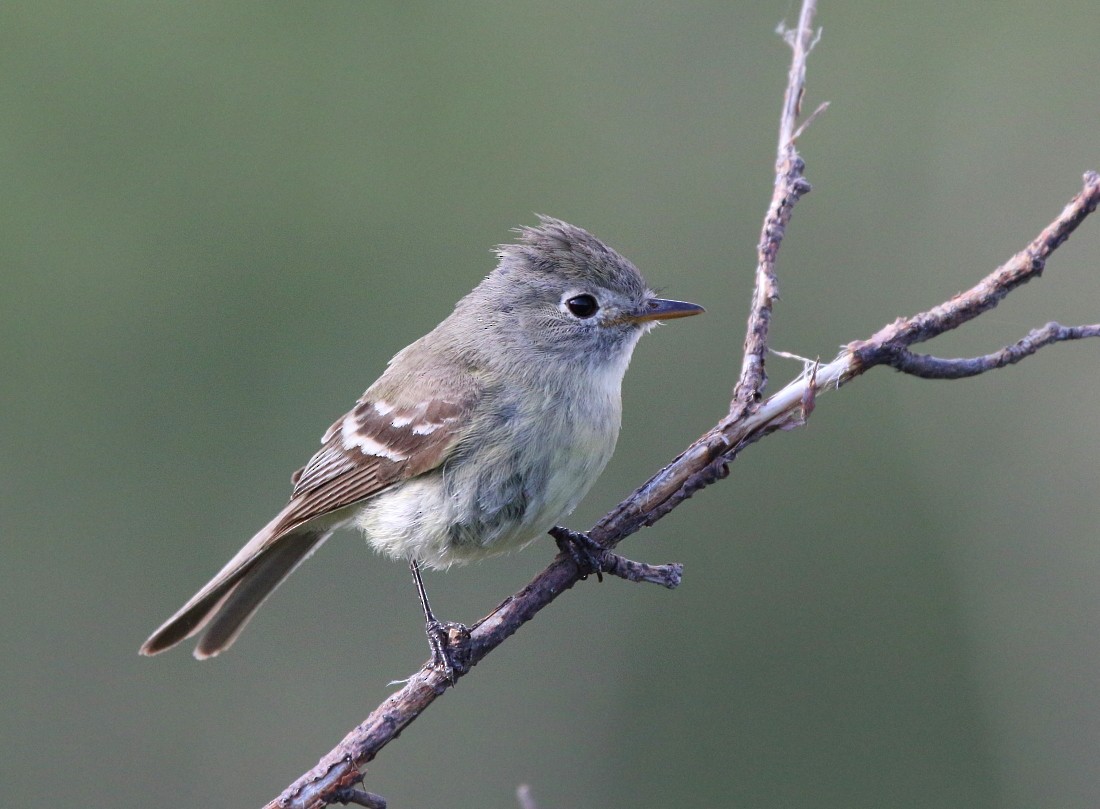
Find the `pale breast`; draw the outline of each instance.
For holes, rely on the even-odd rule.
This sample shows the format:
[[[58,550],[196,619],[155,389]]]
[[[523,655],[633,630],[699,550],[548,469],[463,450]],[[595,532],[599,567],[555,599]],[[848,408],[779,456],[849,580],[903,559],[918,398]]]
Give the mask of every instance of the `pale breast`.
[[[415,558],[428,567],[445,567],[507,552],[538,538],[575,508],[610,460],[619,432],[618,396],[580,399],[568,397],[576,406],[567,408],[560,402],[521,396],[522,405],[505,400],[473,434],[482,438],[460,446],[441,468],[402,484],[365,503],[356,521],[374,548],[392,557]]]

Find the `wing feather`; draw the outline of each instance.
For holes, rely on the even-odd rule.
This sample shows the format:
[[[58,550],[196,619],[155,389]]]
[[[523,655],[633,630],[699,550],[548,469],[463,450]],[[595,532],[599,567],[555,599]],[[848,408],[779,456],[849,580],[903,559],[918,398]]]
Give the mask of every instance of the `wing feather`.
[[[466,418],[473,396],[459,402],[438,398],[425,400],[410,407],[400,407],[364,396],[350,412],[331,426],[322,439],[322,447],[305,466],[293,475],[294,488],[291,498],[274,532],[278,536],[299,526],[309,520],[367,499],[401,481],[424,473],[439,466],[462,437],[468,422]]]
[[[279,583],[330,534],[336,524],[305,525],[310,521],[369,498],[403,480],[422,474],[440,465],[464,435],[469,419],[464,417],[473,401],[473,392],[463,403],[435,398],[408,408],[398,408],[363,397],[355,408],[326,432],[320,449],[306,466],[293,475],[294,489],[287,506],[257,534],[213,578],[147,640],[140,652],[154,655],[209,626],[208,632],[196,650],[197,657],[211,657],[230,645],[255,610]]]

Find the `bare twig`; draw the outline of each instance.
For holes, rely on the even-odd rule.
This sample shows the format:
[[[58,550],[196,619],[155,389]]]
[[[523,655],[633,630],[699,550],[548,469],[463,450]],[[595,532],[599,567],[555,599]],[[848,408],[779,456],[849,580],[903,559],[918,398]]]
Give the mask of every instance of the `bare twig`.
[[[367,809],[386,809],[387,803],[383,797],[373,793],[355,789],[350,787],[337,789],[332,796],[333,802],[367,807]]]
[[[653,565],[633,561],[616,554],[605,552],[603,558],[604,572],[615,575],[628,581],[658,584],[669,589],[673,589],[679,585],[682,577],[683,566],[678,563],[659,565]]]
[[[743,448],[773,432],[798,426],[808,418],[820,393],[838,387],[877,365],[888,365],[922,376],[958,377],[979,373],[1015,362],[1049,343],[1100,335],[1100,326],[1062,327],[1054,323],[1037,330],[1018,343],[987,356],[966,360],[948,360],[911,354],[908,347],[951,330],[995,306],[1008,292],[1041,273],[1048,257],[1097,206],[1100,196],[1100,174],[1086,173],[1084,188],[1030,245],[971,289],[932,309],[894,322],[866,340],[848,344],[836,359],[824,365],[809,362],[803,374],[763,402],[759,399],[765,383],[764,366],[771,306],[775,296],[775,260],[794,204],[808,189],[793,141],[805,126],[797,127],[798,106],[804,88],[805,58],[815,41],[811,28],[814,2],[805,0],[798,28],[787,36],[794,52],[780,133],[776,188],[764,225],[743,367],[728,414],[604,517],[587,534],[599,550],[599,569],[628,580],[654,582],[673,588],[681,575],[679,565],[651,566],[626,560],[611,551],[622,539],[661,518],[701,488],[727,475],[729,465]],[[452,684],[429,661],[314,767],[267,806],[318,809],[336,800],[355,800],[366,794],[352,788],[362,779],[360,770]],[[580,580],[585,572],[564,552],[527,585],[475,624],[463,640],[461,677],[527,621]]]
[[[848,349],[859,364],[876,364],[885,360],[875,355],[890,346],[905,347],[931,339],[964,323],[993,308],[1015,288],[1041,275],[1049,257],[1096,208],[1100,197],[1100,174],[1090,170],[1083,176],[1084,188],[1065,207],[1059,216],[1026,247],[969,290],[958,294],[936,307],[908,318],[902,318],[885,327],[867,340],[850,344]]]
[[[756,405],[766,386],[765,358],[768,348],[768,336],[773,305],[779,294],[776,267],[777,255],[795,204],[811,187],[803,176],[804,164],[795,147],[798,136],[827,105],[819,106],[800,127],[797,122],[805,89],[806,63],[810,52],[817,41],[812,25],[816,9],[816,0],[807,0],[803,3],[797,27],[791,30],[779,30],[793,51],[780,121],[774,190],[764,221],[757,250],[758,260],[755,275],[755,284],[746,331],[741,372],[732,397],[730,415],[736,418]]]
[[[810,390],[815,396],[842,385],[876,365],[885,364],[901,348],[927,340],[955,328],[996,305],[1008,292],[1041,273],[1047,258],[1100,203],[1100,174],[1089,172],[1084,175],[1084,187],[1030,245],[969,290],[928,311],[897,320],[866,340],[850,343],[836,359],[818,368],[812,381],[807,372],[746,414],[727,416],[609,513],[588,534],[609,547],[642,526],[651,525],[701,488],[723,476],[726,467],[744,447],[775,431],[787,427],[799,414]]]
[[[1033,330],[1016,343],[980,357],[946,359],[911,352],[905,348],[891,346],[891,350],[884,355],[883,363],[905,373],[927,379],[957,379],[973,376],[1016,363],[1053,343],[1100,336],[1100,324],[1067,327],[1052,321],[1044,326]]]

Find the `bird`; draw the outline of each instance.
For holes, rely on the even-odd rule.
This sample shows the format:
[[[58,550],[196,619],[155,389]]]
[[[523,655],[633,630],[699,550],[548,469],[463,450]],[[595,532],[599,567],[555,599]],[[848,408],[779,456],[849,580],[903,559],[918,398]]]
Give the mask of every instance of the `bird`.
[[[516,241],[496,247],[497,265],[436,328],[397,353],[352,408],[324,433],[319,450],[292,477],[290,501],[203,587],[152,634],[140,648],[141,655],[156,655],[201,632],[193,656],[212,658],[229,647],[258,608],[280,583],[337,530],[348,525],[361,530],[372,549],[409,564],[420,596],[434,663],[452,672],[443,625],[435,619],[424,589],[419,567],[442,569],[522,548],[552,528],[576,507],[611,459],[621,427],[621,383],[639,338],[661,321],[697,315],[705,310],[696,304],[658,298],[631,262],[581,227],[541,215],[537,225],[515,229]]]

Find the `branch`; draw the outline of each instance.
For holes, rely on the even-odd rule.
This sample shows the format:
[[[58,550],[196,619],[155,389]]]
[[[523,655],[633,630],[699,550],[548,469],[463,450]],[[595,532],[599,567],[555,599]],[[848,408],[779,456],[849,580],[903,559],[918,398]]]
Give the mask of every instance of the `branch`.
[[[703,487],[725,476],[727,464],[745,447],[776,431],[803,423],[808,405],[820,394],[843,385],[879,364],[889,365],[902,349],[952,330],[996,306],[1009,292],[1042,273],[1047,259],[1100,203],[1100,174],[1091,170],[1084,175],[1084,187],[1028,246],[972,288],[931,309],[891,323],[866,340],[850,343],[837,358],[822,367],[815,365],[750,412],[740,415],[733,411],[611,512],[590,533],[593,539],[602,540],[604,533],[620,539],[644,525],[651,525]],[[1093,325],[1071,328],[1061,340],[1096,336]],[[1002,351],[1017,355],[1015,362],[1041,348],[1037,339],[1034,350],[1026,351],[1010,346]],[[1009,363],[992,364],[988,370]]]
[[[775,270],[778,252],[795,205],[812,187],[803,177],[804,164],[795,147],[798,136],[827,105],[820,106],[800,128],[796,126],[805,89],[806,61],[817,39],[812,29],[812,22],[816,9],[816,0],[805,0],[797,27],[787,31],[781,26],[779,31],[792,49],[792,60],[781,114],[776,163],[776,178],[772,197],[765,217],[757,250],[758,259],[755,275],[755,283],[744,345],[742,368],[731,401],[731,415],[737,415],[749,409],[759,400],[767,381],[764,359],[768,349],[768,336],[773,305],[778,296],[778,281]]]
[[[894,322],[866,340],[849,343],[837,358],[826,364],[808,363],[804,373],[765,401],[760,399],[767,380],[764,368],[772,306],[777,297],[776,260],[795,203],[809,190],[794,143],[822,106],[799,126],[797,118],[804,91],[805,61],[816,40],[811,28],[815,2],[805,0],[797,29],[784,35],[794,51],[781,120],[775,188],[765,219],[759,248],[755,289],[749,314],[743,366],[727,415],[611,511],[588,532],[602,571],[632,581],[653,582],[675,588],[682,572],[679,565],[651,566],[624,559],[611,551],[618,543],[644,526],[652,525],[698,490],[726,476],[729,465],[743,449],[777,430],[791,429],[805,423],[819,394],[840,386],[880,364],[924,377],[951,378],[972,375],[1016,362],[1053,342],[1100,335],[1100,326],[1063,327],[1053,323],[996,353],[972,359],[948,360],[910,353],[908,347],[951,330],[996,306],[1010,291],[1041,273],[1047,259],[1100,202],[1100,174],[1086,173],[1084,188],[1046,229],[1026,248],[972,288],[929,310]],[[340,800],[375,806],[382,799],[356,789],[363,767],[453,683],[428,661],[316,765],[265,807],[317,809]],[[564,552],[530,582],[466,631],[455,628],[450,639],[457,648],[455,677],[461,677],[531,618],[584,577],[586,572]]]
[[[883,363],[907,374],[927,379],[958,379],[977,375],[1013,364],[1037,352],[1040,348],[1059,342],[1100,336],[1100,324],[1067,327],[1051,321],[1044,326],[1033,330],[1020,340],[995,352],[978,357],[949,359],[914,353],[899,346],[890,346],[884,356]]]
[[[882,329],[866,341],[849,344],[848,348],[858,363],[869,366],[885,362],[884,354],[894,349],[926,341],[955,328],[992,309],[1014,289],[1041,275],[1049,257],[1096,208],[1100,197],[1100,174],[1090,170],[1083,176],[1084,187],[1065,207],[1058,217],[1039,234],[1031,243],[972,288],[925,312],[898,320]]]

